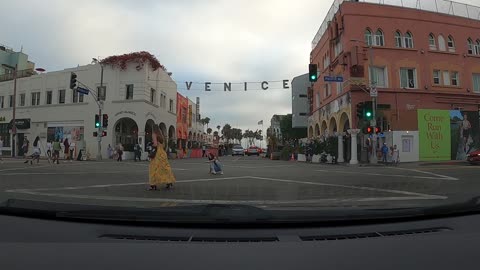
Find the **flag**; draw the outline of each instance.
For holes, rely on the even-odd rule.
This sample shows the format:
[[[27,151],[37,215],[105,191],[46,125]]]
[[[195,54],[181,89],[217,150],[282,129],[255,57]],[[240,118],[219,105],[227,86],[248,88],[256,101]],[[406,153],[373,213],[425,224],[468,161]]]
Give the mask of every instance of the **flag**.
[[[263,125],[263,120],[262,120],[258,122],[258,125]]]

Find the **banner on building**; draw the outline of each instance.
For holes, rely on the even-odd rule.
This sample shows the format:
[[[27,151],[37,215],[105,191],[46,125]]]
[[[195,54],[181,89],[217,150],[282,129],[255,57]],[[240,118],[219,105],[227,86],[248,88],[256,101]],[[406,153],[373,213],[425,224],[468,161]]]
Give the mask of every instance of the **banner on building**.
[[[451,110],[450,113],[451,141],[451,160],[466,160],[468,154],[479,149],[480,149],[480,119],[478,111],[469,111]]]
[[[418,112],[419,147],[420,161],[434,161],[451,160],[451,138],[450,115],[450,111],[446,110],[437,110],[419,109]]]

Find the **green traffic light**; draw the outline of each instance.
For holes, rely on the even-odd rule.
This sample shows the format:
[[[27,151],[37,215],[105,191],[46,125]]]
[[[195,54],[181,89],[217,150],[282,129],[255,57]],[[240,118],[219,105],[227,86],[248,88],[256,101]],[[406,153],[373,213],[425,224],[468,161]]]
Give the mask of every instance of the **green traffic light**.
[[[96,123],[95,124],[97,128],[100,127],[100,123],[98,122]]]
[[[366,117],[371,117],[372,115],[372,113],[370,112],[366,112]]]
[[[311,79],[314,80],[316,79],[316,76],[315,75],[311,75]]]

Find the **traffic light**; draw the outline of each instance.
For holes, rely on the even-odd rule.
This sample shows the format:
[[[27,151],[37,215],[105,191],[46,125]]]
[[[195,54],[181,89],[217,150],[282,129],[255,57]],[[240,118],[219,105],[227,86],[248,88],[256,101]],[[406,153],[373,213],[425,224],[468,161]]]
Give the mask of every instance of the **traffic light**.
[[[373,116],[372,108],[372,104],[371,102],[367,102],[366,104],[365,102],[364,109],[364,116],[367,120],[371,120]]]
[[[100,121],[100,117],[97,113],[95,116],[95,128],[99,128],[101,125]]]
[[[93,132],[93,136],[96,137],[98,137],[98,132],[94,131],[96,132]]]
[[[358,103],[357,102],[356,108],[357,116],[360,120],[361,119],[363,118],[364,108],[364,103],[362,102]]]
[[[71,72],[70,81],[70,89],[72,89],[72,90],[76,88],[77,86],[77,75],[75,73]]]
[[[102,125],[104,128],[108,127],[108,114],[103,114],[102,117],[103,118],[102,121]]]
[[[309,81],[312,82],[316,82],[318,79],[317,69],[317,64],[309,64]]]
[[[381,131],[380,127],[375,127],[375,132],[376,134],[381,133]]]
[[[364,130],[364,134],[372,134],[374,129],[373,128],[372,126],[367,126],[369,127],[365,127]]]
[[[102,132],[102,137],[103,137],[107,136],[107,132],[105,131]]]

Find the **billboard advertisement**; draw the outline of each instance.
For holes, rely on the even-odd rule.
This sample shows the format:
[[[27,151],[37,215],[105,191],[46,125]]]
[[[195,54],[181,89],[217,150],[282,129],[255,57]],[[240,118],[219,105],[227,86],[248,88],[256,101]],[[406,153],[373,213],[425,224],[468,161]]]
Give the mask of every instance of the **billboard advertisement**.
[[[188,100],[187,98],[178,93],[177,94],[177,139],[181,139],[186,140],[188,131],[187,122]]]
[[[418,109],[419,151],[419,155],[420,161],[442,161],[451,159],[451,138],[450,115],[450,111],[446,110],[440,110]]]
[[[478,111],[471,111],[451,110],[450,113],[451,135],[451,160],[465,160],[468,154],[479,149],[480,147],[480,119]]]

